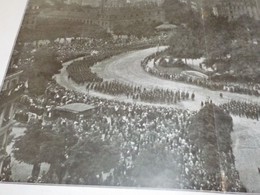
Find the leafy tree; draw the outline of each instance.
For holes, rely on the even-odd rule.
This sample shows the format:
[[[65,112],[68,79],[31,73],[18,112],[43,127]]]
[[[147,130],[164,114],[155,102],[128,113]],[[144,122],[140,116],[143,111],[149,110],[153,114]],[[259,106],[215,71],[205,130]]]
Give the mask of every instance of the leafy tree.
[[[126,35],[130,33],[128,31],[127,33],[126,27],[120,24],[118,24],[114,26],[113,31],[114,34],[119,36],[122,35]]]
[[[108,172],[116,166],[119,160],[119,151],[117,146],[113,143],[107,140],[103,141],[100,137],[92,135],[93,136],[86,137],[78,141],[76,145],[71,148],[70,154],[66,162],[66,166],[68,167],[68,172],[70,176],[76,177],[78,182],[79,178],[84,179],[86,184],[98,184],[96,180],[96,176],[102,173]]]
[[[205,35],[207,51],[208,58],[217,59],[225,59],[229,53],[231,48],[231,44],[233,39],[233,31],[231,26],[228,21],[228,17],[216,16],[212,13],[210,15],[209,13],[205,19]]]
[[[39,164],[42,163],[39,151],[41,146],[42,138],[41,126],[39,122],[34,124],[30,125],[26,131],[25,130],[25,135],[17,138],[13,147],[14,151],[13,150],[14,156],[18,161],[33,165],[32,177],[33,176],[37,178],[39,174]],[[38,171],[35,172],[35,170],[38,170]]]
[[[173,24],[179,25],[185,23],[185,25],[188,21],[190,19],[188,14],[187,14],[190,10],[188,6],[184,3],[183,3],[178,0],[165,0],[163,6],[164,11],[165,9],[166,20]]]
[[[178,180],[180,175],[180,171],[177,165],[177,158],[174,154],[169,151],[167,151],[165,145],[161,144],[162,145],[156,145],[155,147],[151,147],[146,150],[142,151],[134,163],[134,167],[132,173],[133,178],[138,186],[145,187],[175,188],[179,187]]]
[[[168,50],[170,54],[171,55],[178,58],[198,58],[202,56],[203,54],[203,48],[201,42],[188,28],[180,26],[170,38],[169,42],[170,44],[169,50]]]
[[[59,69],[62,67],[60,62],[58,62],[55,54],[53,51],[45,49],[40,49],[35,53],[34,57],[34,61],[33,65],[27,68],[26,73],[28,76],[29,80],[28,85],[29,83],[29,92],[36,95],[43,95],[47,84],[51,79],[53,75],[58,73]]]
[[[29,125],[27,130],[26,130],[24,135],[17,138],[13,147],[14,157],[19,161],[29,164],[33,165],[32,175],[35,179],[38,177],[40,170],[40,164],[44,162],[51,164],[50,170],[51,172],[55,168],[61,163],[65,161],[65,137],[52,130],[51,127],[42,127],[40,122]]]
[[[232,22],[232,26],[234,30],[234,36],[235,40],[249,40],[256,39],[260,37],[260,22],[255,20],[248,16],[244,15]]]

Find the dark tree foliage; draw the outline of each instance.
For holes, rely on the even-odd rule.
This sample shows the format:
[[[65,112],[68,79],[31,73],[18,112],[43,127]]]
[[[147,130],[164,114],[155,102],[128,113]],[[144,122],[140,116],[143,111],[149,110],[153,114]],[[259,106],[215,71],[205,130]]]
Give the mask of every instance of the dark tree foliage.
[[[180,25],[180,24],[187,23],[188,20],[190,20],[190,16],[186,13],[189,13],[190,9],[189,8],[186,4],[181,2],[178,0],[165,0],[164,5],[163,3],[163,8],[165,11],[166,20],[173,24]]]
[[[72,147],[68,158],[66,162],[66,167],[67,165],[69,175],[78,179],[83,179],[86,184],[97,184],[95,180],[97,175],[99,175],[103,172],[104,173],[108,172],[117,166],[119,159],[119,150],[117,146],[113,143],[107,140],[102,140],[100,137],[92,135],[94,136],[85,137]]]
[[[233,33],[232,26],[228,21],[228,17],[216,16],[212,13],[207,15],[207,17],[203,20],[205,20],[204,25],[205,23],[205,35],[207,51],[208,58],[219,59],[224,59],[229,53],[231,49],[231,45],[233,38]]]
[[[40,49],[35,53],[34,58],[34,63],[29,67],[27,69],[25,74],[27,74],[29,79],[28,81],[29,87],[29,92],[35,95],[43,95],[45,91],[48,81],[50,81],[51,80],[53,75],[57,74],[62,67],[60,62],[57,61],[56,55],[53,51],[45,49]]]
[[[235,166],[235,161],[232,149],[231,131],[233,130],[232,118],[228,115],[222,110],[213,104],[207,103],[206,102],[206,106],[197,114],[191,119],[191,123],[188,128],[188,134],[190,142],[193,148],[198,160],[202,162],[203,167],[200,168],[207,171],[201,175],[197,175],[197,177],[200,177],[201,184],[205,184],[203,189],[207,190],[211,188],[208,184],[212,185],[213,183],[214,190],[221,190],[221,182],[223,182],[222,173],[229,179],[225,181],[227,191],[233,191],[234,189],[238,189],[242,190],[242,186],[237,172]],[[210,183],[206,184],[208,180]]]
[[[169,41],[170,46],[168,50],[169,54],[172,56],[179,58],[191,58],[195,59],[196,58],[200,58],[203,54],[203,44],[201,44],[202,40],[188,28],[180,26],[170,38]]]
[[[63,161],[64,161],[65,147],[65,138],[61,136],[57,133],[53,131],[48,127],[42,127],[40,123],[38,122],[29,126],[24,135],[17,138],[15,143],[13,147],[14,151],[14,156],[18,161],[33,165],[32,175],[35,179],[38,177],[40,170],[40,164],[44,162],[54,165]]]
[[[27,163],[28,164],[37,164],[41,162],[39,154],[39,151],[41,143],[41,125],[38,123],[37,123],[29,126],[27,130],[25,131],[25,135],[17,138],[13,147],[14,151],[14,156],[18,161]]]
[[[137,186],[145,187],[162,188],[175,188],[179,187],[178,179],[180,175],[180,171],[178,166],[176,162],[178,161],[176,156],[172,152],[165,150],[166,146],[163,144],[157,145],[141,152],[134,163],[134,167],[132,172],[132,176]]]

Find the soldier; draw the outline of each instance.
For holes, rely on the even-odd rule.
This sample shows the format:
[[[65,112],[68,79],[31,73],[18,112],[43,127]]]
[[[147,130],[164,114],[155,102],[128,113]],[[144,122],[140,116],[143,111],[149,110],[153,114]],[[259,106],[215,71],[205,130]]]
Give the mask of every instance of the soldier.
[[[193,101],[195,99],[195,95],[196,94],[192,93],[191,98]]]

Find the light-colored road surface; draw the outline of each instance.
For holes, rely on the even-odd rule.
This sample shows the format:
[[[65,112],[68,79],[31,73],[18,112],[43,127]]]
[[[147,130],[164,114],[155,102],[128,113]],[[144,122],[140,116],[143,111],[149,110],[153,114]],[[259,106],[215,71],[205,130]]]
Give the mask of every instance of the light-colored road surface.
[[[150,75],[144,71],[140,65],[141,61],[147,56],[155,52],[157,48],[151,48],[143,50],[130,52],[116,56],[99,63],[92,67],[92,71],[98,74],[98,75],[106,80],[117,80],[121,82],[142,86],[149,88],[153,88],[157,87],[166,89],[177,90],[183,90],[196,93],[195,101],[186,101],[181,103],[176,107],[180,108],[184,108],[192,110],[198,110],[200,107],[200,102],[204,101],[208,98],[212,99],[215,104],[221,104],[227,102],[231,99],[242,101],[244,101],[260,103],[260,98],[253,96],[231,93],[222,91],[224,99],[219,97],[220,92],[214,91],[193,85],[166,80]],[[244,118],[234,117],[234,131],[232,134],[233,145],[236,162],[236,167],[240,174],[241,180],[248,190],[250,192],[260,192],[260,176],[257,169],[260,165],[260,122],[251,120]],[[86,90],[84,85],[79,85],[68,79],[68,75],[65,67],[71,63],[69,62],[65,63],[61,73],[55,76],[57,82],[62,86],[66,88],[84,93],[88,93]],[[116,97],[98,93],[92,91],[88,94],[109,99],[116,99],[122,101],[131,102],[131,100],[127,100],[123,97]]]
[[[258,121],[233,116],[234,128],[234,132],[231,134],[233,142],[233,152],[235,156],[236,162],[235,162],[237,170],[239,171],[240,178],[241,180],[248,190],[250,192],[260,193],[260,175],[258,171],[258,166],[260,169],[260,122]]]
[[[149,74],[144,71],[140,65],[141,61],[147,56],[155,52],[156,52],[157,48],[152,48],[143,50],[140,51],[136,51],[120,55],[103,62],[99,63],[92,68],[92,71],[97,73],[98,75],[106,80],[116,80],[124,82],[133,84],[140,85],[152,88],[158,87],[166,89],[179,90],[183,90],[187,91],[194,92],[196,96],[197,102],[204,101],[209,97],[217,104],[221,103],[226,102],[230,99],[234,99],[242,101],[251,101],[260,103],[260,99],[254,96],[243,95],[226,92],[223,92],[223,100],[219,96],[219,92],[214,91],[203,88],[198,86],[177,82],[161,79]]]

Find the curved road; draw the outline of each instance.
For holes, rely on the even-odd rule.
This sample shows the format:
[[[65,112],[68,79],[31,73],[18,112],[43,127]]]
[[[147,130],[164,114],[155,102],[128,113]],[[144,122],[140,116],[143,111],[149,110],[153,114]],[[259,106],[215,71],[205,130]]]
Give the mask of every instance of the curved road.
[[[149,55],[157,51],[157,47],[148,49],[137,51],[127,53],[116,56],[110,59],[97,64],[92,67],[92,71],[98,74],[98,75],[106,80],[117,80],[122,82],[129,83],[137,85],[141,85],[148,88],[153,88],[157,87],[166,89],[177,90],[183,90],[195,93],[197,102],[204,101],[208,98],[212,99],[214,103],[219,104],[226,102],[231,99],[243,101],[248,101],[260,103],[260,98],[253,96],[232,93],[226,92],[222,92],[224,97],[222,100],[219,96],[220,92],[214,91],[201,87],[184,83],[167,80],[153,76],[144,71],[140,64],[143,59]]]

